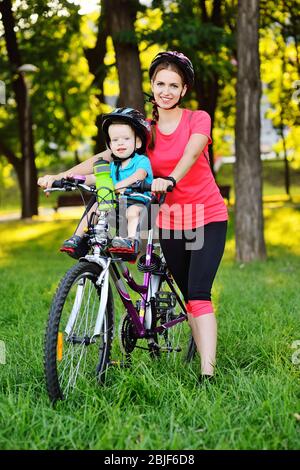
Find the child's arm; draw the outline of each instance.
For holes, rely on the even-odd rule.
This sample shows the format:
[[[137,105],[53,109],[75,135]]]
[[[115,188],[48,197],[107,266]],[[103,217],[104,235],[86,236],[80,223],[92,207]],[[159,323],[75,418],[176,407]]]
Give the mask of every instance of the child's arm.
[[[115,189],[117,190],[120,188],[126,187],[129,186],[137,181],[141,181],[145,179],[147,175],[147,171],[143,169],[138,169],[137,171],[130,176],[120,181],[115,185]]]

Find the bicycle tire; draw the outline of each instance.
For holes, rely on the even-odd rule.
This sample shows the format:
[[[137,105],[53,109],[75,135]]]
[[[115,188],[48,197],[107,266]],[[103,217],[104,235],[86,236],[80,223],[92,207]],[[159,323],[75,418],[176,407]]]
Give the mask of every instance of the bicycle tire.
[[[184,361],[189,362],[194,358],[196,347],[187,321],[186,320],[178,323],[172,327],[165,330],[162,334],[157,333],[153,336],[153,340],[148,342],[149,351],[152,358],[156,358],[166,353],[169,358],[174,357],[179,353],[183,353],[183,357]],[[179,315],[182,310],[178,302],[172,314],[164,316],[157,316],[155,311],[153,312],[151,329],[153,329],[168,321],[172,320],[175,316]],[[171,291],[167,282],[163,280],[162,281],[159,288],[160,291]],[[177,290],[174,285],[173,286],[174,290]]]
[[[98,382],[102,381],[110,358],[111,346],[113,338],[114,318],[114,308],[111,288],[109,287],[107,304],[100,336],[93,341],[89,342],[92,336],[98,311],[101,294],[101,288],[95,285],[102,268],[95,264],[83,261],[73,266],[62,279],[58,287],[52,302],[45,334],[44,365],[47,389],[50,400],[54,403],[58,400],[67,398],[70,392],[74,392],[81,382],[83,387],[93,371],[93,379],[98,378]],[[76,311],[74,323],[69,334],[66,333],[67,325],[72,311]]]
[[[190,336],[187,353],[186,356],[186,362],[191,362],[194,358],[196,354],[197,350],[195,342],[193,337],[191,333]]]

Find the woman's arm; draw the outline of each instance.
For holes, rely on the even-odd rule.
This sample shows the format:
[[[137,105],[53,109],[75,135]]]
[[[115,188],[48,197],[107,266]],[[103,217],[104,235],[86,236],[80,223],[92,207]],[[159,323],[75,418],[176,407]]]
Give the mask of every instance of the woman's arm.
[[[96,183],[96,178],[94,174],[88,174],[90,175],[86,175],[86,177],[85,184],[89,186],[97,184]]]
[[[87,160],[77,165],[66,171],[59,173],[55,175],[46,175],[38,179],[38,185],[45,189],[51,188],[53,181],[68,177],[71,177],[76,174],[89,175],[93,173],[93,166],[96,161],[101,158],[107,161],[111,161],[111,150],[106,150],[91,157]]]
[[[177,183],[184,177],[198,159],[206,146],[208,142],[208,137],[202,134],[192,134],[186,146],[183,154],[180,160],[170,175],[165,176],[171,176],[175,179]],[[169,180],[165,180],[161,178],[158,178],[153,181],[152,186],[152,191],[157,192],[165,192],[167,188],[172,182]]]
[[[208,142],[208,137],[204,135],[200,134],[192,134],[186,146],[182,157],[170,175],[167,175],[173,177],[177,182],[181,180],[191,168],[198,159],[206,146]]]

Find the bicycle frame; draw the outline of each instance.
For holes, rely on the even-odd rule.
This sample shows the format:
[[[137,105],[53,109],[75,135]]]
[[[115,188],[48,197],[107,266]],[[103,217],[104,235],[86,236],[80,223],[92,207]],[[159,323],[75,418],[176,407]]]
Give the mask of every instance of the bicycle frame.
[[[137,284],[131,274],[125,262],[120,258],[112,256],[103,256],[103,247],[106,247],[107,240],[97,240],[97,228],[103,231],[103,227],[107,227],[107,220],[108,212],[100,211],[98,222],[94,225],[95,231],[93,243],[93,254],[87,255],[82,259],[99,265],[102,269],[96,284],[97,286],[101,287],[101,297],[95,326],[93,335],[90,340],[92,342],[95,338],[101,334],[103,321],[108,298],[109,284],[110,275],[118,292],[122,302],[132,321],[135,327],[137,338],[148,338],[186,320],[187,316],[184,304],[173,285],[173,281],[165,270],[160,273],[153,274],[150,272],[144,272],[143,284]],[[175,295],[177,301],[182,308],[182,312],[178,317],[153,328],[151,328],[151,290],[151,280],[155,276],[159,276],[158,282],[166,281],[170,289]],[[80,308],[83,294],[83,287],[79,284],[77,289],[76,296],[72,310],[65,329],[68,336],[71,334]],[[153,240],[153,227],[149,230],[146,251],[146,267],[150,266],[154,249]],[[134,305],[124,283],[122,278],[124,278],[129,287],[141,296],[141,303],[138,311]],[[85,191],[95,193],[96,191],[83,184],[78,184],[77,187],[81,188]],[[108,232],[108,228],[104,228],[104,232]]]
[[[150,305],[149,290],[152,274],[149,272],[144,274],[143,284],[137,284],[131,274],[124,261],[119,259],[99,257],[99,255],[88,255],[84,258],[89,261],[98,263],[103,269],[96,284],[102,287],[101,298],[94,334],[92,338],[100,334],[108,295],[109,277],[111,276],[124,306],[132,320],[136,330],[137,338],[147,338],[149,334],[161,333],[166,329],[170,328],[176,324],[186,320],[188,316],[184,313],[176,318],[150,330],[150,328],[146,328],[146,318],[147,310]],[[121,277],[123,277],[130,288],[141,295],[141,305],[139,311],[135,307],[124,283]],[[146,252],[146,266],[150,264],[153,251],[153,229],[149,230]],[[174,288],[169,276],[164,272],[159,275],[166,281],[172,292],[176,295],[176,299],[185,313],[185,307],[180,297]],[[121,267],[119,271],[117,264]]]
[[[62,180],[57,183],[53,190],[71,190],[80,189],[98,196],[95,200],[91,199],[84,213],[87,218],[87,231],[83,239],[84,250],[72,253],[77,260],[80,253],[86,254],[65,273],[57,289],[51,305],[45,334],[44,361],[46,384],[49,397],[52,402],[65,398],[79,386],[79,391],[85,379],[90,380],[92,366],[99,383],[104,383],[109,366],[116,365],[123,367],[131,364],[131,354],[135,348],[146,350],[150,358],[156,358],[167,352],[166,358],[178,358],[177,352],[183,351],[188,347],[184,356],[185,361],[191,361],[195,353],[195,345],[186,322],[187,316],[183,299],[168,269],[162,254],[157,252],[154,242],[154,230],[149,222],[150,211],[148,214],[146,253],[139,257],[137,264],[138,270],[143,273],[143,281],[136,282],[126,263],[136,261],[138,253],[138,235],[133,245],[128,249],[113,243],[115,239],[110,231],[112,210],[116,206],[114,197],[100,197],[96,189],[83,184],[84,178],[79,175],[76,182]],[[118,320],[119,340],[119,347],[114,348],[115,325],[115,312],[113,293],[110,288],[114,285],[122,302],[121,310],[125,309],[125,314]],[[116,227],[118,236],[122,213],[119,209]],[[128,287],[139,294],[139,298],[128,291]],[[142,192],[149,191],[144,185],[138,187]],[[149,200],[152,205],[157,200],[153,195]],[[140,220],[140,230],[143,225],[144,211]],[[117,354],[116,360],[111,360],[111,353]],[[146,209],[155,208],[147,204]],[[82,237],[82,223],[79,233]],[[123,359],[118,359],[120,352]],[[161,197],[157,203],[162,203]]]

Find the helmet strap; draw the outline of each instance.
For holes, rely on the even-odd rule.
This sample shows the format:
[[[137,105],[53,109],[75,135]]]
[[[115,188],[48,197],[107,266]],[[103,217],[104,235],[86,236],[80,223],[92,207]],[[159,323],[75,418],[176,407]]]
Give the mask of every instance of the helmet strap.
[[[121,158],[117,156],[112,153],[111,154],[111,155],[116,166],[116,178],[119,182],[120,174],[120,169],[122,162],[123,162],[132,158],[133,158],[136,152],[136,148],[135,148],[131,155],[127,156],[129,157]]]

